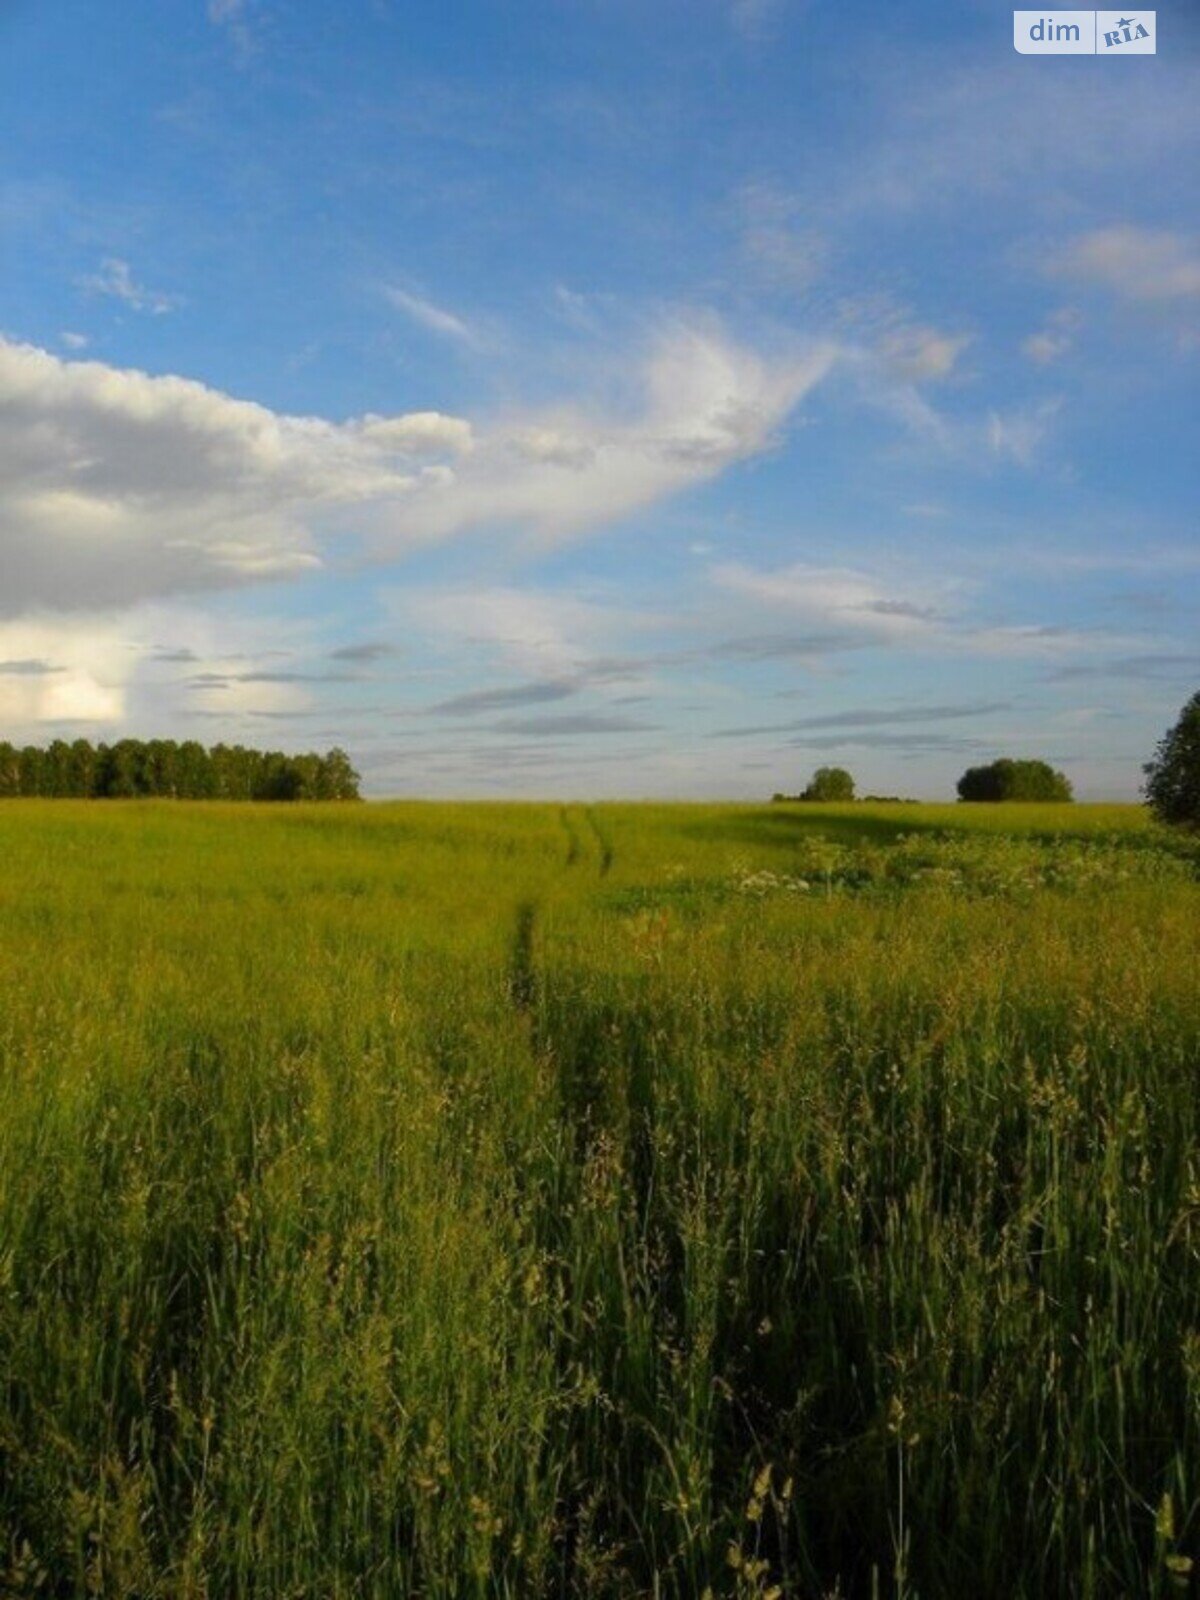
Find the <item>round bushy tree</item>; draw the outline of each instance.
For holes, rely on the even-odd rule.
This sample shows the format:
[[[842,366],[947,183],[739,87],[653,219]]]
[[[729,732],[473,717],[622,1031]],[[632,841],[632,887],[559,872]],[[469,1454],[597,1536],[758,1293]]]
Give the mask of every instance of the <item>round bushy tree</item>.
[[[1176,724],[1161,740],[1153,758],[1144,768],[1146,779],[1144,787],[1147,801],[1156,816],[1164,822],[1200,826],[1200,690],[1184,706]]]
[[[850,801],[854,799],[854,781],[852,776],[847,770],[836,767],[821,767],[815,771],[802,797],[804,800],[831,802]]]
[[[968,769],[959,780],[957,790],[960,799],[966,801],[1021,801],[1060,802],[1073,800],[1072,786],[1066,776],[1039,759],[1021,760],[1001,758],[989,764]]]

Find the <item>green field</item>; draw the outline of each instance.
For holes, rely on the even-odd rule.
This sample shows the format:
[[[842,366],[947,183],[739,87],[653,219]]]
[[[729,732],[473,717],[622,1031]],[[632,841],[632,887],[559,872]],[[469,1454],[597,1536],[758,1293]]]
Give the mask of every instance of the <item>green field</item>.
[[[1196,846],[1150,827],[1137,807],[434,805],[305,806],[11,801],[0,809],[0,1595],[557,1597],[1162,1596],[1188,1592],[1200,1526],[1200,890]]]

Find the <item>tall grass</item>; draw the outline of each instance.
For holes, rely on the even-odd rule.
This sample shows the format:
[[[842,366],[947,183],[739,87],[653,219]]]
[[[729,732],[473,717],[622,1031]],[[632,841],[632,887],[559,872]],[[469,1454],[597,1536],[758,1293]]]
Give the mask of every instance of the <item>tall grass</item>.
[[[1200,1513],[1200,1180],[1196,1084],[1200,1053],[1200,897],[1194,856],[1127,808],[376,806],[340,809],[10,802],[0,815],[0,1593],[126,1596],[960,1596],[1164,1596],[1186,1591]]]

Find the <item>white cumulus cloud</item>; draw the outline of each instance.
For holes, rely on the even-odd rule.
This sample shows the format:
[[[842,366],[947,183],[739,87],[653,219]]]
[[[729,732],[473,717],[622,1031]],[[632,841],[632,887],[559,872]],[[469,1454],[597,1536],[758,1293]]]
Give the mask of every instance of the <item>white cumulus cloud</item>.
[[[287,417],[179,377],[156,377],[95,362],[66,362],[40,349],[0,340],[0,615],[39,606],[98,607],[172,592],[298,574],[320,565],[313,525],[320,509],[401,491],[418,477],[355,423],[339,426],[315,418]]]
[[[624,395],[604,406],[581,401],[491,418],[483,425],[428,410],[393,416],[371,413],[342,422],[280,413],[191,380],[61,358],[41,349],[0,339],[0,617],[42,608],[111,609],[153,597],[304,575],[321,567],[332,549],[353,552],[361,545],[377,560],[392,561],[415,546],[483,527],[556,540],[601,527],[771,448],[791,410],[825,373],[835,356],[829,347],[769,358],[731,340],[716,325],[674,325],[629,365]]]
[[[125,709],[124,685],[130,669],[129,654],[116,624],[109,619],[65,620],[50,616],[33,616],[16,621],[0,622],[0,721],[9,736],[43,723],[104,723],[119,720]]]

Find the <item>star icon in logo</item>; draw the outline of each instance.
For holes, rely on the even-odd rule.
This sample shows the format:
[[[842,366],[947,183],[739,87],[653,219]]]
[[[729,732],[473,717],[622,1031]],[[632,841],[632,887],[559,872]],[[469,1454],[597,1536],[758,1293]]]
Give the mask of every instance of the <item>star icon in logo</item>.
[[[1136,19],[1121,18],[1118,22],[1117,26],[1123,28],[1131,27]]]

